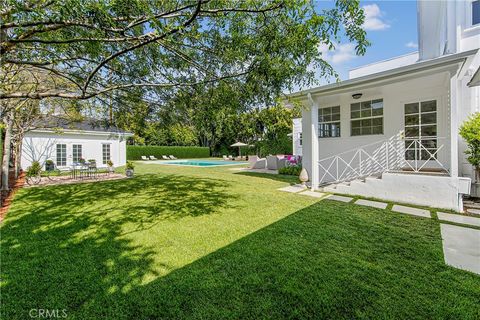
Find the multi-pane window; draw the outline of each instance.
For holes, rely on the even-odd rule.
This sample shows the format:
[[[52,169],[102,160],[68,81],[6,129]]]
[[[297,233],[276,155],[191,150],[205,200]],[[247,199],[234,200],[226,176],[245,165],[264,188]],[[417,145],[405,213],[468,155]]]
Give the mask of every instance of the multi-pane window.
[[[475,25],[480,24],[480,0],[475,0],[477,1],[472,1],[472,25]]]
[[[107,164],[107,161],[110,160],[110,144],[102,144],[102,162],[103,164]]]
[[[302,139],[302,133],[299,133],[299,144],[301,147],[303,142]]]
[[[354,136],[366,135],[379,134],[383,134],[383,99],[376,99],[378,100],[365,101],[351,104],[351,135]]]
[[[319,114],[319,132],[318,134],[319,138],[336,137],[340,137],[340,106],[335,106],[333,107],[321,108],[318,110]]]
[[[81,158],[82,158],[82,145],[78,144],[73,144],[72,146],[72,150],[73,162],[75,163],[79,163]]]
[[[437,103],[435,99],[430,101],[418,102],[405,104],[404,108],[405,112],[405,134],[406,160],[429,160],[435,153],[437,149]]]
[[[66,166],[67,155],[66,148],[66,144],[57,144],[56,147],[56,165],[59,166]]]

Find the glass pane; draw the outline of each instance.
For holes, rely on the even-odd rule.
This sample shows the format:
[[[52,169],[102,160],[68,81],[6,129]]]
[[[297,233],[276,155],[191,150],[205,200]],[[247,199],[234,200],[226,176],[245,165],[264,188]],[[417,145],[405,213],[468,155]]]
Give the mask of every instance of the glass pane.
[[[435,140],[422,140],[421,143],[422,141],[422,146],[428,149],[435,149],[437,146],[437,141]]]
[[[406,150],[405,155],[405,159],[408,160],[415,160],[416,156],[415,158],[415,150]]]
[[[383,126],[383,118],[376,118],[372,119],[372,125],[375,126]]]
[[[332,125],[331,123],[332,136],[335,137],[340,137],[340,123],[333,123]]]
[[[368,110],[362,110],[361,113],[361,117],[371,117],[371,112],[372,110],[370,109],[366,109]]]
[[[416,103],[405,104],[405,114],[419,113],[419,105],[420,104]]]
[[[371,103],[370,101],[366,101],[361,103],[361,108],[362,110],[371,109]]]
[[[372,113],[374,116],[377,115],[382,115],[383,113],[383,100],[381,99],[377,100],[373,100],[371,105],[372,109]]]
[[[338,113],[339,115],[340,111],[340,106],[336,106],[332,108],[332,113]]]
[[[372,128],[372,134],[383,134],[383,126],[376,126]]]
[[[421,129],[422,133],[422,137],[436,137],[437,135],[437,126],[435,125],[429,125],[427,126],[422,126]]]
[[[432,100],[432,101],[421,102],[421,112],[437,111],[436,110],[436,100]]]
[[[422,149],[421,152],[421,160],[434,160],[436,158],[435,154],[436,150],[426,150]]]
[[[480,24],[480,1],[478,0],[472,2],[472,25],[475,25]]]
[[[361,134],[363,135],[367,135],[372,134],[372,127],[362,127],[361,130]]]
[[[353,119],[357,118],[360,118],[360,111],[352,111],[351,114],[351,118]]]
[[[352,128],[359,128],[361,125],[361,121],[359,120],[354,120],[356,121],[352,121],[351,124]]]
[[[328,115],[324,115],[323,118],[323,122],[327,122],[332,121],[332,117],[329,113]]]
[[[340,120],[340,114],[336,114],[332,115],[332,121],[336,121]]]
[[[359,111],[360,109],[360,103],[353,103],[355,104],[351,104],[351,111]]]
[[[417,115],[406,115],[405,118],[405,124],[406,126],[413,125],[418,125],[419,123],[419,116]]]
[[[424,124],[435,124],[436,122],[436,112],[431,113],[421,114],[421,123]]]
[[[363,119],[365,120],[361,120],[361,126],[364,127],[368,127],[372,126],[372,119]]]
[[[419,127],[409,127],[405,128],[405,136],[408,137],[419,137]]]
[[[378,116],[383,115],[383,108],[375,108],[377,109],[372,109],[372,116]]]
[[[352,136],[356,136],[360,135],[360,128],[352,128],[351,130],[351,134]]]

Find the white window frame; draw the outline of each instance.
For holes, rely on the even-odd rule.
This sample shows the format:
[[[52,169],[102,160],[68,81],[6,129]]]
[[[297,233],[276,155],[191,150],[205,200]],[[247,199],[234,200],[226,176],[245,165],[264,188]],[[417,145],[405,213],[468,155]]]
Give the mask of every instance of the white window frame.
[[[473,22],[473,2],[477,0],[469,0],[467,1],[466,2],[466,29],[465,31],[480,29],[480,23],[478,23],[474,25]]]
[[[107,143],[102,143],[102,164],[107,164],[108,160],[111,160],[111,144]],[[108,146],[108,158],[105,158],[105,151],[104,146]]]
[[[67,144],[65,143],[57,143],[56,146],[56,160],[55,162],[57,167],[63,167],[67,166]],[[63,153],[59,158],[59,146],[63,146]],[[62,160],[64,161],[61,161]]]
[[[75,164],[76,163],[81,161],[79,160],[83,158],[83,148],[82,144],[72,144],[72,160]],[[77,154],[78,152],[78,147],[79,147],[80,153],[78,158],[78,154],[77,155],[78,159],[74,159],[76,158],[76,152]]]
[[[341,106],[339,105],[334,105],[336,106],[322,107],[318,108],[319,115],[318,116],[318,138],[340,138],[341,136]],[[337,124],[337,130],[334,132],[338,132],[338,135],[322,136],[320,136],[320,132],[322,131],[322,125],[330,125],[332,124]],[[328,110],[326,109],[331,109],[330,114],[330,116],[337,115],[338,115],[338,119],[336,120],[331,119],[330,121],[326,121],[320,120],[322,116],[321,114],[320,116],[320,110]],[[333,113],[333,108],[338,108],[338,113]],[[331,134],[331,128],[329,128],[330,132]]]
[[[421,155],[426,151],[422,150],[416,150],[421,153],[416,155],[414,159],[408,159],[407,154],[408,150],[414,150],[415,148],[414,144],[412,144],[412,140],[416,140],[420,141],[423,146],[423,141],[428,140],[435,141],[435,147],[429,147],[425,145],[426,149],[432,154],[436,153],[438,149],[439,114],[439,99],[433,98],[428,99],[420,99],[415,101],[405,102],[403,104],[404,119],[405,137],[405,148],[409,147],[411,148],[405,150],[405,159],[409,161],[418,160],[427,160]],[[436,130],[436,136],[422,136],[422,127],[431,126],[435,124]],[[422,114],[435,114],[435,123],[422,124]],[[435,100],[435,111],[430,111],[422,112],[422,103],[430,102]],[[406,114],[405,106],[409,104],[418,104],[418,113],[414,113]],[[419,135],[414,137],[407,137],[406,132],[407,128],[413,128],[418,126],[418,131]],[[418,115],[418,124],[407,124],[406,117],[408,116],[412,116],[414,115]],[[425,158],[430,158],[430,155],[425,155]],[[437,154],[435,158],[437,158]]]
[[[376,98],[355,102],[351,102],[350,105],[350,136],[353,137],[360,137],[374,135],[384,135],[385,128],[384,115],[385,106],[383,98]],[[374,119],[382,119],[382,132],[380,133],[375,133],[363,134],[360,132],[360,134],[353,134],[353,122],[365,120],[372,120],[372,123]],[[371,116],[362,117],[361,115],[362,109],[361,107],[362,103],[370,102],[371,105],[374,101],[379,101],[377,100],[381,100],[382,104],[382,114],[380,115],[373,115],[373,110]],[[357,112],[360,112],[360,117],[358,118],[352,118],[352,106],[355,104],[359,104],[360,108]],[[371,127],[373,131],[373,122]],[[374,109],[373,108],[369,108],[372,110]],[[361,130],[362,127],[360,127],[360,131]]]

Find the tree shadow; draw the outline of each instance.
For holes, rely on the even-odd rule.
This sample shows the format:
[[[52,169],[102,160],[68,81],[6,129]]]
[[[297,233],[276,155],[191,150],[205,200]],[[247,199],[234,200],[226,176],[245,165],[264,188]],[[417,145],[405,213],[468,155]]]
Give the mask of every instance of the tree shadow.
[[[220,213],[225,206],[231,207],[231,201],[236,197],[228,192],[229,182],[175,175],[142,175],[131,179],[49,187],[32,188],[19,192],[9,213],[1,228],[2,270],[1,283],[2,301],[1,314],[4,319],[29,319],[29,310],[33,308],[79,310],[94,305],[101,309],[95,318],[116,318],[117,302],[108,298],[117,292],[127,292],[145,282],[145,278],[158,276],[158,248],[134,241],[128,234],[151,228],[162,221]],[[164,270],[172,267],[164,265]]]
[[[236,172],[233,174],[246,176],[259,178],[268,179],[281,182],[285,182],[293,185],[294,184],[300,183],[300,182],[297,176],[286,175],[278,174],[260,173],[254,172]]]

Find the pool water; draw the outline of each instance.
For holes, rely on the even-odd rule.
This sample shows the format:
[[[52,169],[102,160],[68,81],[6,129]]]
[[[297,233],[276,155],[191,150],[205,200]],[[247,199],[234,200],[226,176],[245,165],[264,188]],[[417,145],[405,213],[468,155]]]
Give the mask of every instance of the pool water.
[[[163,161],[159,163],[169,165],[190,166],[203,167],[219,166],[234,165],[240,165],[245,164],[248,162],[237,161],[233,161],[211,160],[175,160],[173,161]]]

